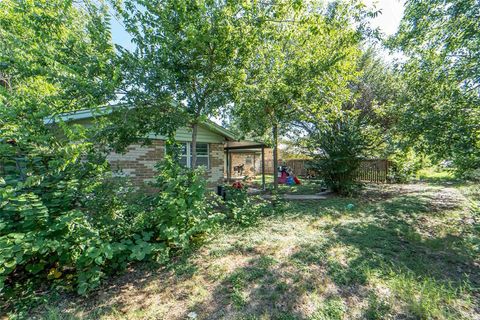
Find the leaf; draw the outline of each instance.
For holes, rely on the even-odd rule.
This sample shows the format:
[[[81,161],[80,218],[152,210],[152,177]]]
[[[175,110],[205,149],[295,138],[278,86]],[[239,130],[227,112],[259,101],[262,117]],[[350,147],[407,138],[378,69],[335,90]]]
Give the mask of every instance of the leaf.
[[[102,265],[104,261],[102,256],[99,256],[94,259],[96,260],[94,260],[97,265]]]
[[[80,295],[85,295],[86,291],[87,293],[88,288],[88,284],[83,282],[84,283],[80,283],[77,288],[77,293]]]
[[[43,270],[45,266],[45,263],[38,263],[34,264],[27,264],[26,267],[27,271],[28,271],[33,274],[36,274]]]

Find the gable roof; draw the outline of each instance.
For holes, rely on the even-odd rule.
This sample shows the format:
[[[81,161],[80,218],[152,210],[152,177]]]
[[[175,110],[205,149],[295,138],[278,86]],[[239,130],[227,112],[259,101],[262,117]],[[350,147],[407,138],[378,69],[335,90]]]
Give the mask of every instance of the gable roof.
[[[81,110],[59,114],[55,116],[46,117],[43,122],[46,124],[54,123],[56,121],[66,121],[64,122],[79,120],[94,118],[104,116],[113,113],[113,108],[103,107],[94,111],[86,109],[87,110]],[[208,120],[201,123],[209,130],[225,138],[229,141],[236,141],[238,140],[234,133],[210,120]]]

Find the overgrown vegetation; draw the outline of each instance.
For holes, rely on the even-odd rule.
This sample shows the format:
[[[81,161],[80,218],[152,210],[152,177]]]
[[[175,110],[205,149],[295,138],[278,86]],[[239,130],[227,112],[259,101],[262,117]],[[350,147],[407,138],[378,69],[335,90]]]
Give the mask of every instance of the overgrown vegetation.
[[[0,258],[2,266],[0,275],[5,307],[26,307],[31,301],[32,293],[42,286],[45,290],[51,285],[57,289],[67,291],[74,289],[80,294],[85,294],[98,286],[106,275],[125,269],[132,261],[149,261],[166,262],[173,253],[186,249],[216,229],[222,221],[242,225],[251,225],[261,215],[271,211],[263,201],[247,198],[245,191],[237,190],[226,204],[229,213],[225,214],[214,210],[214,203],[221,201],[207,191],[203,169],[190,170],[182,167],[168,157],[158,167],[159,175],[151,187],[155,190],[153,194],[142,197],[123,181],[112,177],[106,172],[108,165],[103,159],[95,166],[93,161],[84,161],[91,155],[79,154],[75,161],[63,165],[62,169],[53,170],[55,162],[49,161],[45,167],[31,163],[45,161],[46,155],[33,159],[25,157],[24,173],[29,176],[28,181],[19,181],[20,174],[15,166],[5,166],[7,180],[3,181],[0,205],[2,212],[0,245],[3,249]],[[43,174],[41,179],[31,172],[43,172],[48,170],[53,174]],[[22,299],[26,299],[26,305],[22,304]]]
[[[187,0],[141,0],[111,1],[112,9],[102,1],[40,1],[2,0],[0,4],[0,280],[1,309],[19,316],[30,315],[34,300],[43,300],[51,289],[86,295],[101,287],[106,278],[140,261],[161,262],[160,275],[183,295],[194,298],[177,313],[184,319],[190,311],[221,319],[225,315],[325,319],[341,319],[360,314],[369,319],[397,317],[451,319],[470,318],[478,313],[478,240],[479,191],[473,186],[450,180],[453,174],[464,179],[480,179],[479,74],[479,5],[473,0],[408,0],[399,32],[387,42],[391,48],[402,50],[406,58],[394,69],[375,54],[375,46],[365,49],[379,33],[369,27],[369,19],[380,14],[356,0],[326,1],[283,0],[270,2]],[[181,126],[192,127],[190,164],[195,168],[198,124],[218,116],[230,118],[242,135],[267,136],[274,149],[273,203],[248,195],[245,189],[229,188],[224,202],[207,190],[204,171],[179,166],[173,147],[158,165],[156,179],[144,190],[113,174],[105,155],[112,151],[123,151],[133,142],[149,143],[151,134],[166,136],[170,145]],[[298,186],[291,190],[314,193],[325,185],[344,196],[323,202],[283,203],[275,196],[287,189],[277,187],[276,160],[279,135],[301,136],[291,142],[307,149],[322,178],[322,183]],[[429,183],[361,192],[365,200],[350,197],[359,189],[353,177],[363,157],[387,157],[396,164],[390,181],[406,182],[427,163],[448,168],[448,173],[419,171],[418,178]],[[111,9],[136,44],[132,51],[113,45],[111,34]],[[113,112],[87,126],[62,121],[57,115],[82,110],[94,113],[100,109]],[[85,308],[87,316],[119,316],[114,302],[111,310]],[[193,250],[217,231],[225,236],[198,251]],[[176,305],[178,298],[163,287],[161,297]],[[60,304],[49,310],[34,310],[42,315],[65,311]],[[181,281],[198,274],[199,286]],[[136,310],[122,310],[128,318]],[[183,276],[169,276],[171,270]]]
[[[395,186],[367,186],[357,198],[333,198],[322,201],[299,201],[286,203],[283,213],[261,218],[255,225],[248,228],[222,230],[218,237],[164,269],[138,268],[105,286],[99,294],[87,299],[54,299],[38,311],[42,315],[113,319],[138,319],[156,316],[179,320],[194,312],[198,318],[220,319],[228,316],[236,318],[337,319],[361,318],[370,319],[400,318],[435,319],[474,319],[478,311],[478,283],[479,231],[475,224],[478,219],[479,190],[477,185],[444,185],[432,183]]]
[[[260,197],[256,197],[248,194],[246,188],[239,189],[230,187],[228,186],[226,195],[227,197],[225,205],[226,209],[227,221],[230,221],[240,226],[249,226],[253,225],[263,216],[274,214],[274,208]]]
[[[459,175],[475,176],[474,171],[480,167],[480,139],[479,135],[480,121],[479,69],[470,67],[479,62],[479,52],[480,26],[475,22],[480,12],[480,6],[473,0],[456,0],[440,1],[436,0],[418,1],[407,1],[404,15],[398,32],[390,41],[390,45],[405,54],[408,59],[401,66],[400,74],[407,90],[395,108],[395,113],[399,118],[397,129],[409,144],[430,155],[435,161],[450,160],[455,164],[455,169]]]
[[[2,310],[29,308],[33,299],[39,298],[37,292],[52,288],[85,294],[97,287],[106,276],[119,271],[136,261],[166,261],[175,252],[182,251],[217,227],[224,215],[212,209],[216,199],[207,190],[203,171],[182,168],[168,157],[159,165],[157,181],[151,186],[153,194],[140,193],[125,180],[113,176],[103,151],[109,151],[108,139],[119,138],[110,145],[121,145],[122,130],[118,130],[119,134],[103,136],[103,126],[100,122],[89,128],[57,121],[55,115],[60,112],[87,108],[93,110],[114,99],[117,76],[113,61],[115,57],[108,27],[108,15],[105,7],[92,5],[78,6],[70,2],[56,1],[37,3],[4,0],[0,5],[1,17],[1,73],[9,76],[8,81],[1,84],[0,179],[0,287],[2,298]],[[255,207],[249,205],[248,210],[242,212],[245,221]]]

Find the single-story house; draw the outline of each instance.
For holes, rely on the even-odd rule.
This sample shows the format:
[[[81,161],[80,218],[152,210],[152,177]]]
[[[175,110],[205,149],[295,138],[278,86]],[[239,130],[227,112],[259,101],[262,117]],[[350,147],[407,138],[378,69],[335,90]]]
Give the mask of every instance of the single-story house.
[[[143,146],[139,144],[133,144],[127,147],[126,153],[117,153],[113,152],[107,155],[107,159],[110,163],[113,171],[126,176],[130,177],[133,183],[139,186],[147,182],[152,181],[155,175],[155,166],[158,161],[162,159],[164,155],[165,137],[153,135],[148,136],[153,140],[151,144],[147,146]],[[197,137],[197,164],[206,167],[208,186],[213,187],[224,183],[225,169],[225,144],[230,141],[236,141],[236,137],[228,130],[210,121],[206,121],[199,125]],[[57,119],[87,126],[92,124],[94,119],[97,115],[88,110],[83,110],[45,119],[46,123],[53,122]],[[181,161],[187,167],[191,167],[191,141],[192,139],[191,128],[183,127],[177,130],[175,137],[177,141],[183,145],[183,153]],[[109,113],[104,112],[101,116]]]

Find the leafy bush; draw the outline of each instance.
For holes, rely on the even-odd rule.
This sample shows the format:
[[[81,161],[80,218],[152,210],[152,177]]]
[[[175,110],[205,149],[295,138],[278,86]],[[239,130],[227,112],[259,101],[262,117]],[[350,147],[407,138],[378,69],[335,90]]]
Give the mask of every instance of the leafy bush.
[[[139,229],[144,231],[153,232],[155,238],[164,241],[169,247],[181,249],[187,247],[194,236],[203,233],[212,231],[218,224],[222,217],[217,213],[212,213],[215,203],[215,199],[208,194],[207,190],[204,170],[200,168],[192,170],[179,165],[169,157],[168,157],[157,166],[159,174],[156,181],[153,186],[159,190],[152,202],[152,210],[143,212],[134,220]]]
[[[117,202],[115,206],[102,205],[96,210],[92,210],[98,202],[97,192],[102,188],[108,187],[107,163],[100,157],[95,157],[90,144],[67,145],[55,150],[47,149],[42,150],[23,148],[16,145],[2,144],[1,160],[5,173],[0,192],[0,246],[4,249],[0,254],[0,287],[8,299],[19,293],[12,290],[28,279],[35,279],[41,282],[55,283],[68,288],[74,286],[80,294],[98,285],[103,274],[113,268],[123,265],[137,256],[136,252],[139,248],[133,245],[142,245],[145,238],[145,234],[135,235],[126,227],[132,214],[116,189],[110,190],[112,202]],[[14,162],[15,157],[23,162],[21,166]]]
[[[58,139],[48,148],[30,142],[10,143],[5,142],[0,145],[0,168],[2,175],[0,183],[0,292],[7,308],[22,308],[21,299],[25,298],[28,305],[35,289],[53,287],[65,290],[75,290],[80,294],[85,294],[99,285],[105,276],[123,269],[134,261],[164,261],[169,258],[171,252],[184,249],[219,226],[226,216],[215,211],[218,199],[207,191],[204,171],[200,169],[192,170],[182,167],[168,157],[158,165],[158,176],[151,186],[153,192],[147,196],[139,194],[124,178],[112,177],[108,163],[90,142],[69,143]],[[227,203],[228,222],[248,226],[269,209],[265,202],[247,197],[245,190],[235,192]]]
[[[151,260],[163,261],[168,258],[169,250],[185,248],[195,236],[212,230],[218,223],[220,216],[210,213],[212,206],[208,200],[203,173],[199,170],[190,170],[182,168],[167,159],[159,168],[160,172],[155,186],[159,191],[150,197],[137,197],[132,187],[120,179],[112,177],[108,171],[108,164],[103,157],[97,155],[91,145],[80,143],[74,146],[67,145],[57,149],[42,149],[43,153],[8,144],[2,144],[1,162],[5,175],[1,181],[0,198],[0,289],[7,303],[18,302],[19,297],[29,295],[32,289],[46,284],[69,290],[74,288],[80,295],[98,286],[105,275],[124,268],[132,261]],[[22,158],[22,165],[18,164],[15,158]]]
[[[227,222],[233,222],[238,225],[243,226],[248,226],[254,224],[258,219],[260,217],[272,212],[273,208],[265,201],[259,197],[248,196],[246,188],[239,188],[227,187],[226,191],[227,193],[226,207],[227,217]]]
[[[310,164],[318,173],[325,183],[331,190],[340,194],[345,195],[352,193],[358,185],[356,178],[356,172],[365,154],[374,144],[374,136],[369,127],[365,125],[353,114],[342,113],[342,114],[332,119],[326,120],[321,123],[315,124],[314,128],[311,132],[308,146],[312,154],[313,159]]]
[[[469,180],[473,181],[480,182],[480,168],[476,168],[478,169],[471,169],[464,171],[462,176],[466,179]]]
[[[392,170],[390,170],[388,179],[393,182],[405,182],[414,177],[417,173],[424,165],[422,161],[422,157],[415,153],[413,150],[409,149],[410,150],[396,150],[389,156],[389,160],[393,162]]]

